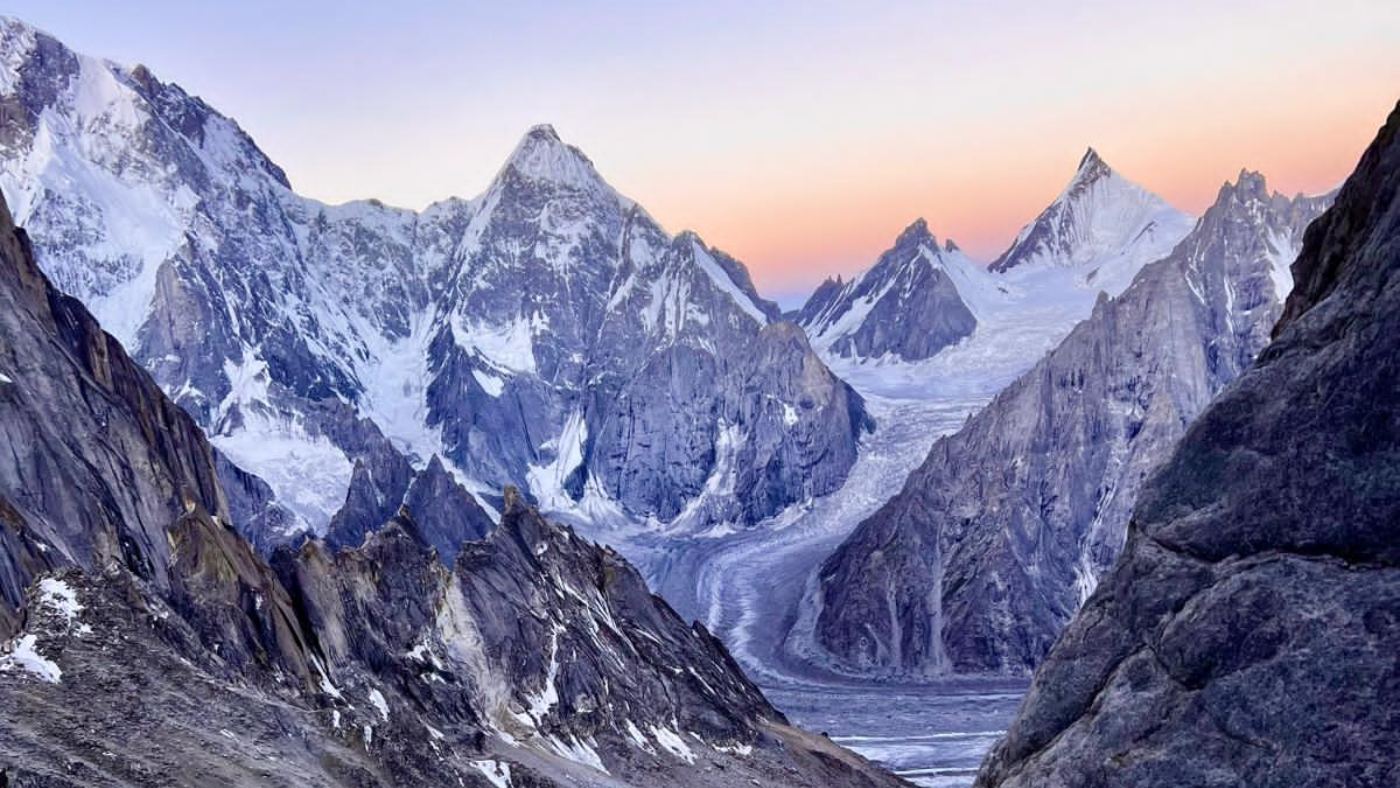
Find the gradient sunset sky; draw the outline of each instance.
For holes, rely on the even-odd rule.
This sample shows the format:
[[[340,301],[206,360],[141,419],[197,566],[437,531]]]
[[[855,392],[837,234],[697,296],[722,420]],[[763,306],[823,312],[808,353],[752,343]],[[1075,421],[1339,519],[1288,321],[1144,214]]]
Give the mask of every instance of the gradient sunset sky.
[[[1090,144],[1116,169],[1189,212],[1198,213],[1243,166],[1262,171],[1281,192],[1321,192],[1341,182],[1400,95],[1400,2],[1375,0],[1238,2],[706,3],[182,2],[113,3],[21,0],[5,11],[47,30],[81,51],[151,68],[160,79],[178,82],[242,124],[304,194],[332,202],[368,197],[415,208],[446,196],[479,194],[527,127],[546,121],[587,153],[607,179],[674,231],[690,228],[747,263],[763,293],[790,304],[827,275],[865,268],[909,221],[923,215],[939,238],[951,237],[975,257],[989,261],[1061,188]]]

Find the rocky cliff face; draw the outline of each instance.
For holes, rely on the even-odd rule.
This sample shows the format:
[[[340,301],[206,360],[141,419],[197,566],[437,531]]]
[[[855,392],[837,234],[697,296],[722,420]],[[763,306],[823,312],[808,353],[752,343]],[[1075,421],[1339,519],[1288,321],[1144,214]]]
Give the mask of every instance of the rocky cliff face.
[[[230,506],[220,484],[214,454],[193,420],[169,400],[77,301],[55,291],[35,265],[27,234],[15,228],[7,210],[0,212],[0,333],[0,434],[6,449],[0,467],[0,519],[4,526],[4,551],[0,558],[0,620],[14,621],[26,587],[43,571],[70,564],[94,570],[110,564],[120,564],[160,588],[169,588],[173,555],[166,529],[192,508],[227,522]]]
[[[984,765],[978,785],[1382,785],[1394,783],[1400,719],[1397,715],[1400,588],[1400,411],[1396,375],[1400,346],[1400,111],[1397,107],[1328,212],[1310,227],[1292,272],[1297,282],[1271,343],[1248,370],[1204,412],[1139,498],[1124,555],[1071,623],[1045,661],[1015,722]]]
[[[889,355],[905,361],[920,361],[972,334],[978,320],[960,295],[959,280],[982,274],[951,242],[941,248],[922,218],[903,231],[892,248],[882,254],[873,267],[845,285],[828,279],[798,313],[797,320],[818,344],[836,356],[878,358]]]
[[[1121,297],[1106,299],[1053,352],[994,399],[959,432],[940,440],[895,498],[859,527],[823,566],[807,601],[811,623],[812,656],[853,670],[921,674],[949,671],[1025,673],[1033,668],[1121,550],[1138,489],[1213,396],[1243,371],[1266,342],[1290,283],[1285,268],[1297,253],[1305,227],[1327,205],[1327,199],[1270,195],[1261,176],[1247,172],[1225,187],[1194,230],[1168,257],[1145,267]]]
[[[149,73],[82,56],[19,21],[0,22],[1,185],[30,231],[42,266],[64,290],[84,301],[234,463],[260,476],[302,528],[324,533],[349,492],[361,495],[366,472],[398,473],[390,448],[418,471],[435,455],[482,503],[507,483],[555,509],[619,510],[631,518],[669,520],[688,509],[763,518],[809,493],[780,472],[767,484],[719,492],[730,445],[772,445],[779,460],[799,454],[816,429],[835,452],[815,459],[819,479],[844,478],[864,417],[857,400],[831,376],[804,378],[803,402],[832,404],[832,411],[793,407],[798,420],[736,421],[752,386],[792,392],[798,379],[757,375],[742,359],[779,311],[757,295],[742,265],[688,233],[673,236],[605,182],[588,159],[545,126],[528,132],[484,193],[473,200],[449,199],[416,213],[365,201],[332,207],[299,197],[246,133],[201,100]],[[663,376],[685,404],[618,411],[618,402],[638,403]],[[636,481],[634,468],[659,457],[674,468]],[[797,365],[821,364],[806,349]],[[260,544],[287,536],[258,534]]]
[[[0,458],[0,737],[0,781],[21,785],[276,784],[321,785],[525,785],[626,784],[894,785],[898,782],[825,741],[789,728],[702,627],[685,625],[620,557],[542,519],[516,492],[506,492],[501,525],[479,541],[480,518],[453,503],[471,500],[436,461],[409,481],[398,512],[347,550],[316,540],[278,551],[271,567],[240,534],[230,517],[267,515],[259,481],[218,457],[195,425],[75,300],[59,294],[35,265],[29,244],[0,203],[0,432],[8,449]],[[227,496],[220,478],[238,479],[240,492]],[[439,541],[458,551],[454,563],[444,563]]]

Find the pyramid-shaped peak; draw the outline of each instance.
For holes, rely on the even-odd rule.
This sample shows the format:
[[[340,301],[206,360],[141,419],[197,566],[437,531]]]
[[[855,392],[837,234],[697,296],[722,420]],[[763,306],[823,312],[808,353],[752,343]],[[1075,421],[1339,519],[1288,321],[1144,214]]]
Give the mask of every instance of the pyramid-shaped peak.
[[[1161,198],[1114,172],[1093,147],[1088,147],[1081,159],[1076,172],[1062,192],[1030,223],[1023,227],[1009,248],[988,267],[994,273],[1003,273],[1027,263],[1043,263],[1065,267],[1088,263],[1122,251],[1139,242],[1147,228],[1168,223],[1183,235],[1189,228],[1189,218],[1174,209]]]
[[[1090,183],[1106,176],[1112,175],[1113,171],[1093,147],[1088,147],[1081,159],[1071,185]]]
[[[508,159],[502,173],[511,172],[528,180],[578,188],[596,188],[605,186],[590,160],[577,148],[562,141],[554,127],[547,124],[539,124],[528,129]]]
[[[556,130],[551,124],[546,123],[535,125],[528,129],[524,137],[528,140],[534,140],[558,143],[562,142]]]
[[[898,237],[895,244],[896,248],[905,248],[925,244],[936,247],[938,243],[930,231],[925,218],[917,218],[902,231]]]

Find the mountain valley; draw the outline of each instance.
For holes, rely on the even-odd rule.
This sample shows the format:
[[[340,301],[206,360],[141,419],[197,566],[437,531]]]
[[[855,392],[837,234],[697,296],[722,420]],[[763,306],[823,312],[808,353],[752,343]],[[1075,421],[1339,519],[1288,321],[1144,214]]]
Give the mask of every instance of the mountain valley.
[[[371,198],[335,205],[307,197],[234,119],[147,68],[91,57],[15,17],[0,20],[0,706],[0,786],[289,785],[694,786],[1383,785],[1394,775],[1395,717],[1393,530],[1397,472],[1392,270],[1398,258],[1396,113],[1343,186],[1322,195],[1280,194],[1259,171],[1239,170],[1197,218],[1085,151],[1059,192],[993,257],[968,253],[931,217],[913,219],[861,272],[826,279],[790,312],[762,295],[747,265],[691,230],[668,230],[548,124],[528,127],[482,191],[409,211]]]

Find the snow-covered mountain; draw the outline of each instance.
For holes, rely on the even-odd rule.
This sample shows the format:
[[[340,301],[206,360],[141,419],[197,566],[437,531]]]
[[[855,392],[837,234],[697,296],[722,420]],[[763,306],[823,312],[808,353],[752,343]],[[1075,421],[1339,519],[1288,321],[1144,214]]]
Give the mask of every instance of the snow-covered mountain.
[[[279,500],[319,531],[344,501],[357,462],[373,477],[399,451],[420,469],[435,455],[486,504],[505,483],[517,483],[547,507],[662,522],[755,521],[797,501],[835,489],[854,459],[857,435],[868,423],[859,398],[825,368],[801,335],[778,323],[777,307],[759,298],[742,265],[688,233],[672,236],[602,179],[588,158],[545,125],[528,131],[485,192],[473,200],[449,199],[416,213],[368,201],[332,206],[303,198],[236,123],[141,66],[129,68],[78,54],[21,22],[4,20],[0,33],[0,185],[31,232],[41,264],[62,288],[83,300],[234,462],[266,480]]]
[[[1160,249],[1164,242],[1168,249],[1189,229],[1189,220],[1159,197],[1124,178],[1107,165],[1092,147],[1083,156],[1073,177],[1058,197],[1017,235],[1011,246],[990,265],[989,271],[1003,273],[1019,268],[1047,266],[1063,267],[1093,265],[1098,268],[1117,258],[1142,259],[1133,250],[1144,247]],[[1100,276],[1113,273],[1105,270]]]
[[[1168,256],[1143,268],[1126,291],[1116,298],[1101,297],[1091,317],[1079,324],[1057,348],[1002,392],[955,434],[939,440],[899,493],[857,529],[820,569],[806,601],[805,623],[793,644],[812,656],[850,670],[922,675],[947,671],[1025,673],[1043,658],[1057,635],[1122,549],[1139,488],[1214,395],[1242,373],[1266,344],[1292,283],[1286,272],[1302,244],[1304,228],[1330,204],[1330,197],[1285,197],[1268,191],[1262,176],[1243,171],[1235,183],[1226,185],[1191,234]]]
[[[892,248],[883,253],[875,265],[850,281],[828,279],[815,291],[796,317],[820,352],[844,358],[879,358],[889,356],[905,361],[920,361],[972,334],[977,325],[976,304],[990,284],[984,271],[962,254],[951,240],[941,248],[922,218],[902,231]]]
[[[1091,148],[1063,190],[988,269],[969,259],[950,241],[940,248],[922,220],[909,227],[872,267],[850,281],[827,280],[796,315],[826,363],[863,392],[905,398],[991,397],[1063,339],[1077,322],[1089,316],[1100,292],[1118,296],[1143,266],[1166,255],[1191,229],[1193,219],[1114,171]]]
[[[465,500],[438,462],[419,475],[427,485],[353,546],[335,549],[316,539],[276,552],[270,563],[236,532],[244,528],[214,451],[188,413],[173,403],[78,301],[58,291],[36,265],[31,244],[0,198],[0,454],[0,709],[0,783],[58,785],[533,786],[626,785],[892,786],[903,784],[825,739],[793,729],[744,676],[724,647],[701,626],[684,622],[621,556],[545,519],[508,488],[499,525],[483,537]],[[446,536],[456,560],[437,548]]]

